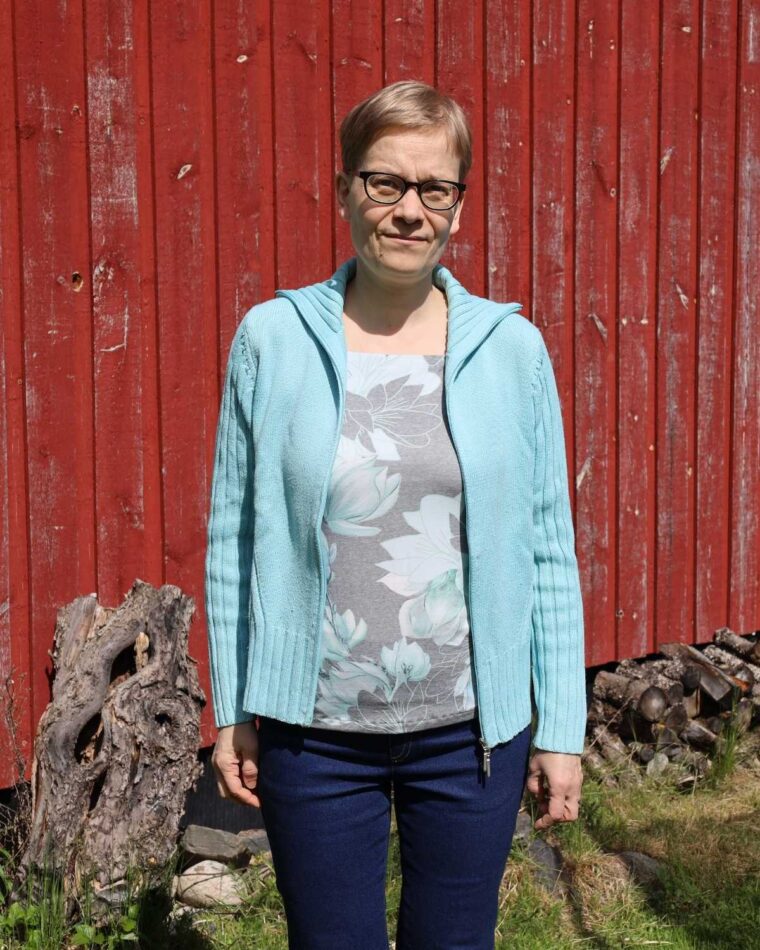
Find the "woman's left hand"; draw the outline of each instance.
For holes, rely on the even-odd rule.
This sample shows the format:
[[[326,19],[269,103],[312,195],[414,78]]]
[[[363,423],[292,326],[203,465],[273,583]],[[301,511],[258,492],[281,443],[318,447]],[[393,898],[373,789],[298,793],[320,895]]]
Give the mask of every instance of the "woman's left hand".
[[[537,798],[540,816],[533,826],[538,830],[543,830],[555,823],[573,821],[578,818],[579,806],[583,777],[581,755],[538,750],[529,760],[527,785],[528,791]]]

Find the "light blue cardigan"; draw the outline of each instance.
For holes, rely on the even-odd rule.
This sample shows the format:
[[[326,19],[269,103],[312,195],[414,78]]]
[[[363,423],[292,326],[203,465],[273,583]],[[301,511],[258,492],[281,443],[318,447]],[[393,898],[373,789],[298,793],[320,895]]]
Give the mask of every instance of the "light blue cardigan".
[[[355,274],[356,258],[350,258],[329,279],[297,290],[284,290],[248,311],[235,333],[228,360],[217,431],[207,539],[205,596],[214,716],[218,728],[260,715],[310,725],[317,691],[326,575],[320,534],[328,484],[339,435],[345,397],[346,347],[342,315],[346,286]],[[497,303],[471,294],[439,263],[432,278],[448,299],[448,325],[444,388],[449,423],[462,472],[469,565],[469,615],[474,657],[474,688],[484,743],[489,746],[507,741],[531,722],[531,682],[538,716],[533,744],[541,750],[582,753],[586,719],[583,607],[574,545],[561,410],[552,366],[540,330],[518,312],[520,303]]]

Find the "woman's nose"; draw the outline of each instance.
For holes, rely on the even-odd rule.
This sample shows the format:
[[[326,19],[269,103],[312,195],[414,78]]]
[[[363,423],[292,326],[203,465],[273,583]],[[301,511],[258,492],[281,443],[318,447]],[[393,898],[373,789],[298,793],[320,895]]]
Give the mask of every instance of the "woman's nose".
[[[394,216],[398,216],[402,218],[406,221],[413,221],[421,219],[424,213],[424,207],[416,190],[410,187],[398,202],[394,206]]]

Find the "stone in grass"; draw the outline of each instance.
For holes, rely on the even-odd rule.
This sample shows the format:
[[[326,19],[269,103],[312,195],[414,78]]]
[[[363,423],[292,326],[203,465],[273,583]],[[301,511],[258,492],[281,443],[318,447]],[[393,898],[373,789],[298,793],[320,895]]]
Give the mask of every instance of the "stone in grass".
[[[183,851],[188,857],[197,861],[207,859],[239,867],[246,865],[248,861],[248,850],[245,843],[236,834],[195,824],[189,824],[185,830],[181,843]]]
[[[646,854],[634,851],[623,851],[618,853],[618,857],[623,861],[636,882],[646,887],[650,887],[659,883],[659,876],[660,862]]]
[[[261,828],[237,832],[237,837],[243,844],[248,854],[253,855],[262,852],[271,851],[266,830]]]
[[[205,908],[197,908],[182,904],[176,904],[168,914],[166,920],[168,932],[174,939],[191,939],[192,932],[202,933],[204,937],[212,937],[217,931],[217,924],[204,913]],[[202,928],[198,925],[202,920]]]
[[[538,884],[550,893],[558,892],[563,894],[566,889],[566,884],[561,875],[563,866],[559,852],[541,838],[536,837],[529,841],[527,849],[528,854],[535,863],[534,878]]]
[[[527,844],[531,837],[534,830],[530,814],[525,811],[519,811],[517,817],[516,826],[514,831],[513,840]]]
[[[204,860],[190,867],[178,877],[176,889],[176,898],[183,903],[195,907],[218,908],[219,904],[231,907],[240,906],[244,901],[246,889],[242,876],[221,862],[210,860]]]
[[[646,769],[647,774],[653,776],[660,776],[664,774],[670,765],[670,761],[664,752],[658,751],[647,764]]]

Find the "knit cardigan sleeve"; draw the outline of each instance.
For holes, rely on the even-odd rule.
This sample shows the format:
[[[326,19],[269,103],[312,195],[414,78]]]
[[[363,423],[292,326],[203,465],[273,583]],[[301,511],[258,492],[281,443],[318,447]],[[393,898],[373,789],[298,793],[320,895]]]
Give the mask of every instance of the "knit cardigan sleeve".
[[[250,632],[248,611],[251,583],[253,544],[253,494],[254,450],[251,421],[251,410],[255,375],[244,326],[241,322],[232,341],[226,370],[216,435],[205,565],[205,604],[214,717],[218,728],[253,719],[242,707]]]
[[[534,592],[531,641],[532,679],[539,724],[533,740],[536,749],[577,754],[582,753],[587,717],[585,675],[583,608],[569,495],[566,453],[559,397],[551,361],[544,340],[541,336],[533,391],[535,414],[536,458],[534,473]]]

